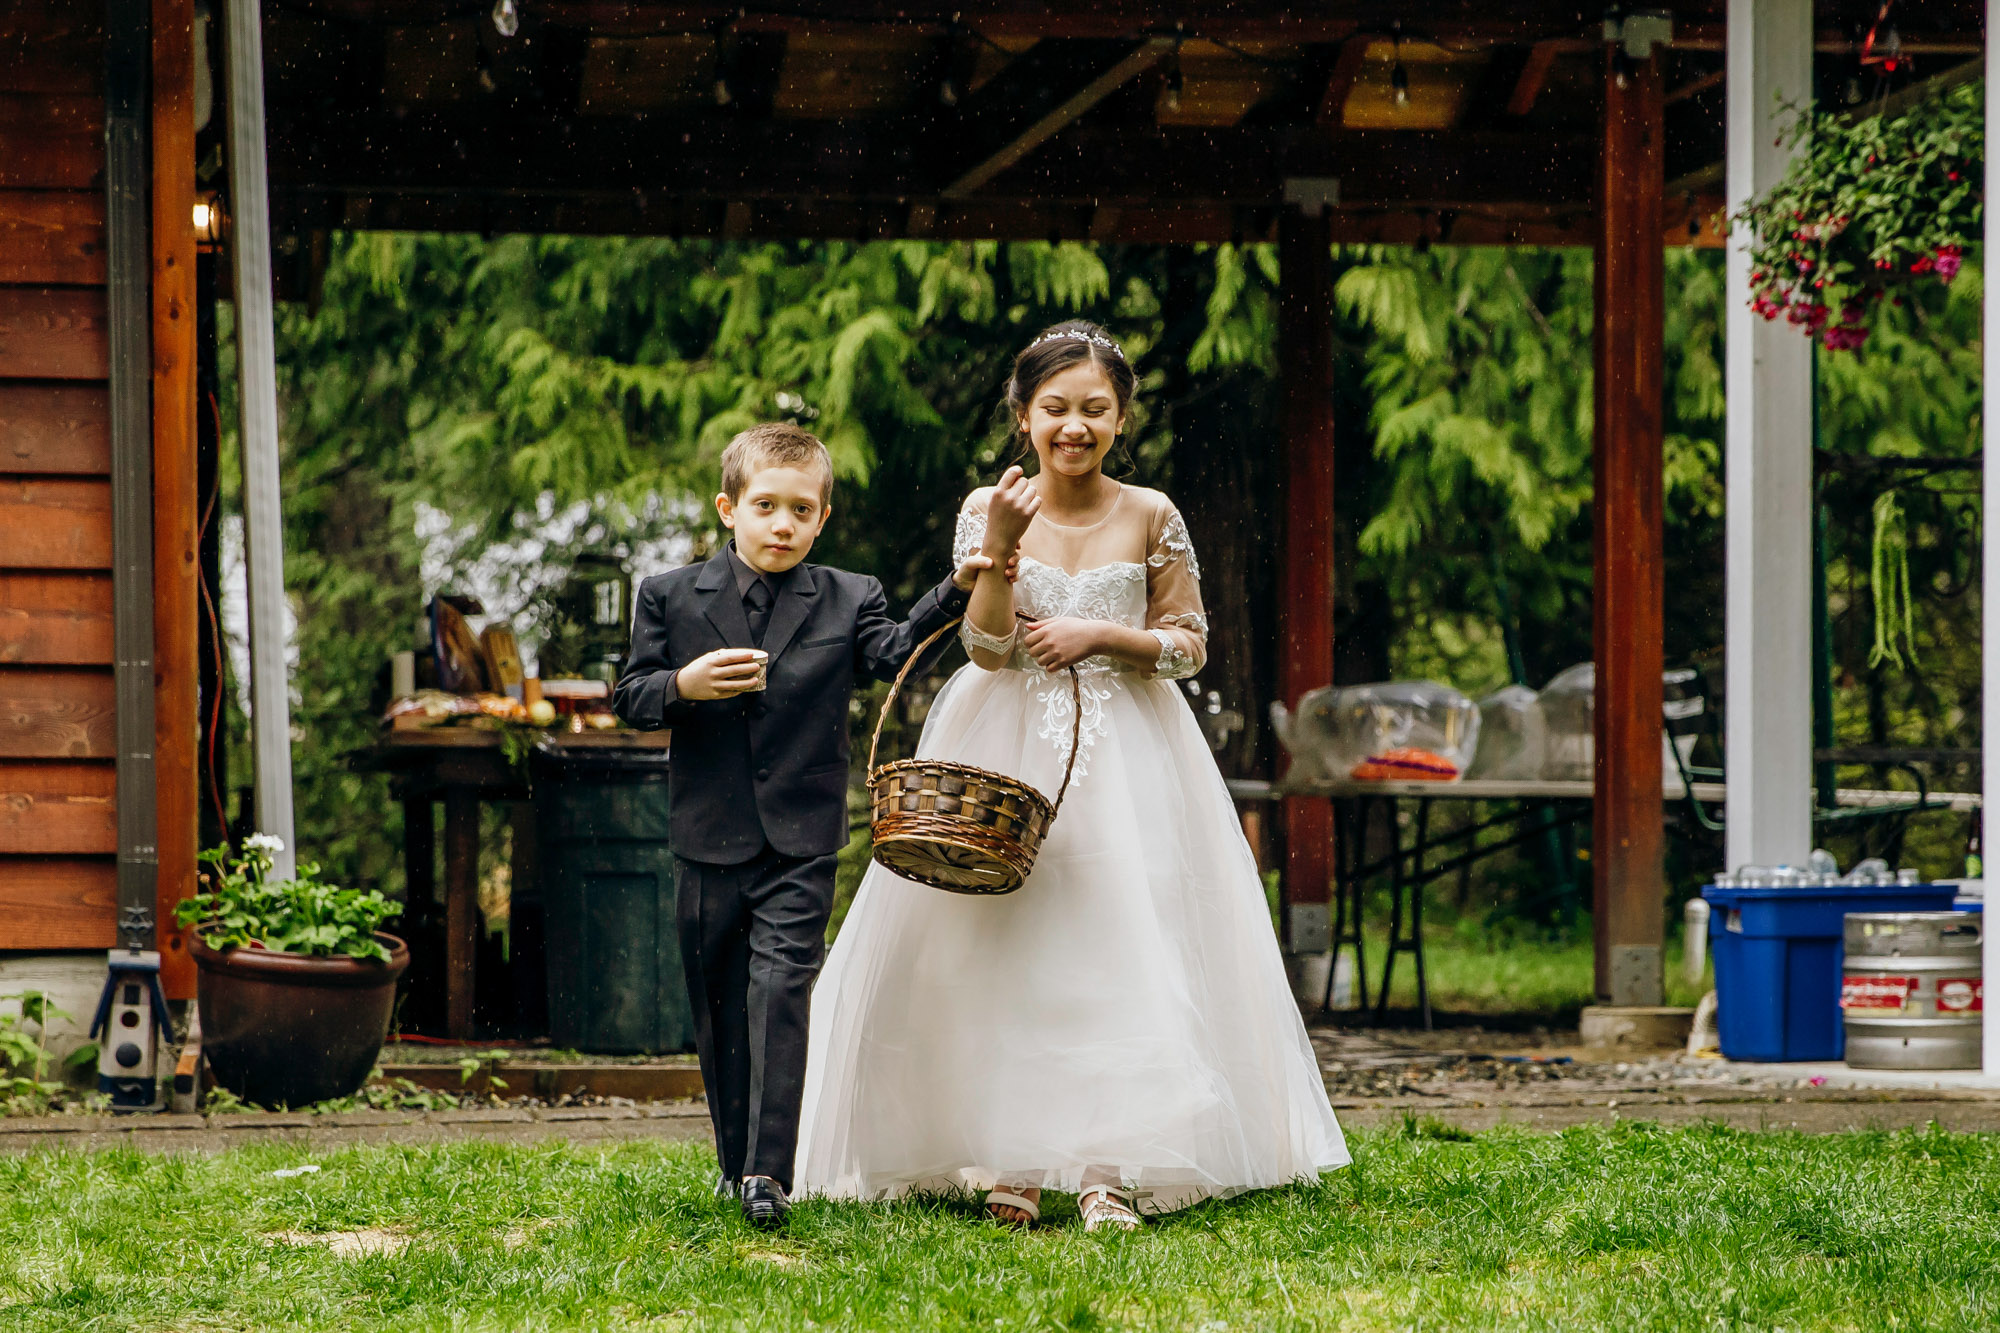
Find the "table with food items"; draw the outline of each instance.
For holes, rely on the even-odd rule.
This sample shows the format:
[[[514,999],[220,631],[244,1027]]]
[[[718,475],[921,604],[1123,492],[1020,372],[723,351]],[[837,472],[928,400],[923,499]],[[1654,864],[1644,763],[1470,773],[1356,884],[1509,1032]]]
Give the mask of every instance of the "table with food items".
[[[504,617],[488,617],[477,631],[472,625],[484,610],[472,596],[440,595],[427,608],[420,647],[395,654],[388,666],[378,739],[350,759],[362,771],[386,774],[403,811],[406,896],[402,929],[412,948],[412,961],[401,1020],[402,1029],[467,1039],[478,1026],[534,1031],[542,1027],[542,940],[532,755],[664,755],[670,734],[627,729],[611,710],[611,689],[625,652],[629,582],[614,559],[585,557],[566,597],[559,591],[540,665],[561,675],[527,674],[514,630]],[[501,805],[509,822],[506,901],[481,902],[482,805]],[[504,944],[494,941],[493,925],[502,912],[508,932]],[[442,876],[438,875],[438,807],[443,806]]]
[[[1333,1007],[1340,954],[1352,950],[1351,1004],[1369,1006],[1362,913],[1367,886],[1378,881],[1388,886],[1390,922],[1375,1008],[1384,1018],[1397,957],[1412,954],[1422,1022],[1432,1026],[1423,948],[1424,887],[1506,850],[1536,847],[1542,854],[1551,896],[1578,891],[1568,882],[1577,860],[1573,829],[1589,820],[1593,797],[1595,667],[1585,662],[1559,673],[1540,691],[1512,684],[1476,702],[1451,686],[1427,681],[1400,681],[1309,690],[1295,711],[1275,706],[1272,720],[1290,763],[1279,781],[1230,780],[1232,795],[1247,805],[1290,798],[1327,799],[1334,808],[1334,875],[1329,965],[1322,1005]],[[1719,766],[1720,736],[1700,673],[1683,668],[1664,675],[1662,803],[1683,805],[1695,822],[1720,809],[1727,791]],[[1841,789],[1831,794],[1833,806],[1900,819],[1921,811],[1972,811],[1980,806],[1977,793],[1928,791]],[[1438,802],[1461,802],[1468,816],[1447,833],[1433,832],[1431,813]],[[1370,833],[1378,827],[1379,854],[1370,856]]]

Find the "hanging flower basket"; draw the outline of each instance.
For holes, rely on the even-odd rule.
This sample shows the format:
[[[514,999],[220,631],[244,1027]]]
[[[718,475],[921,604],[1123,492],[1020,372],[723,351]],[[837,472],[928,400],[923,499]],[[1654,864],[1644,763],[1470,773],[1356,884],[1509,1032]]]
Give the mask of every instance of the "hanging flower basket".
[[[1753,232],[1750,306],[1767,319],[1782,317],[1831,350],[1857,350],[1867,339],[1871,314],[1884,300],[1901,305],[1903,289],[1918,283],[1949,283],[1981,234],[1983,197],[1983,89],[1968,82],[1892,116],[1845,117],[1803,109],[1786,135],[1798,150],[1781,182],[1737,215]]]

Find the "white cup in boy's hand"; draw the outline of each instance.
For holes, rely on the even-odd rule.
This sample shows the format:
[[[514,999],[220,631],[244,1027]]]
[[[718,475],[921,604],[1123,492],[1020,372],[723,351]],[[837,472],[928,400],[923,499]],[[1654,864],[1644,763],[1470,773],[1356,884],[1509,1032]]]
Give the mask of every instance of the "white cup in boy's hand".
[[[762,650],[725,648],[702,655],[678,669],[675,679],[676,693],[683,699],[698,701],[728,698],[765,688],[768,654]]]

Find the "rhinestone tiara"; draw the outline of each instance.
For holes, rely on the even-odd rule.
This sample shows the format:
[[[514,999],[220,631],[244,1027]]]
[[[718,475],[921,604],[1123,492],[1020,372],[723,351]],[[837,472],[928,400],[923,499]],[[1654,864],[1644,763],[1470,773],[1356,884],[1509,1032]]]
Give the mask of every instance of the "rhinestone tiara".
[[[1122,347],[1111,339],[1100,334],[1064,329],[1044,333],[1031,342],[1030,347],[1049,341],[1060,340],[1072,340],[1088,342],[1105,348],[1118,357],[1121,361],[1125,359]]]

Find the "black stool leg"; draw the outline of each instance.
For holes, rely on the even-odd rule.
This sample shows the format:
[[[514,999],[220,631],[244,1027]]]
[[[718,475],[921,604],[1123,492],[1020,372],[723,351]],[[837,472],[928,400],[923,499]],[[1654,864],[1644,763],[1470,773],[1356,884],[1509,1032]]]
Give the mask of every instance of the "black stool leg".
[[[1384,798],[1389,817],[1391,913],[1381,986],[1377,1000],[1376,1011],[1378,1025],[1386,1021],[1399,937],[1402,928],[1404,901],[1403,851],[1395,798]]]
[[[1347,902],[1348,870],[1348,839],[1345,825],[1350,817],[1346,807],[1348,803],[1331,797],[1334,835],[1333,862],[1334,869],[1333,904],[1334,914],[1330,939],[1329,968],[1322,1000],[1322,1013],[1330,1013],[1337,963],[1344,940]]]
[[[1422,912],[1424,885],[1424,863],[1428,846],[1428,817],[1432,801],[1426,799],[1418,801],[1417,828],[1411,889],[1410,918],[1411,936],[1408,944],[1414,956],[1418,998],[1424,1030],[1428,1032],[1433,1029],[1432,1015],[1428,994],[1423,937]]]

